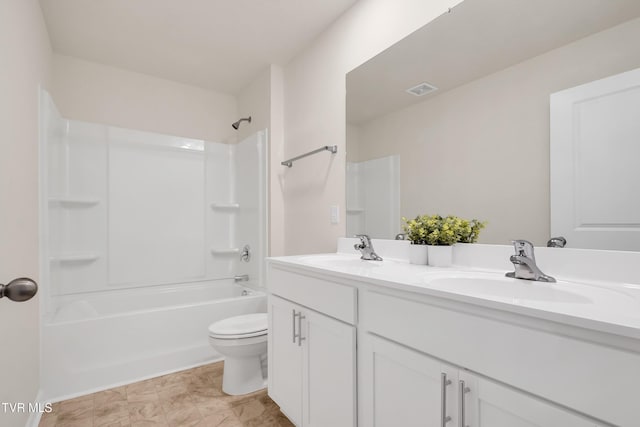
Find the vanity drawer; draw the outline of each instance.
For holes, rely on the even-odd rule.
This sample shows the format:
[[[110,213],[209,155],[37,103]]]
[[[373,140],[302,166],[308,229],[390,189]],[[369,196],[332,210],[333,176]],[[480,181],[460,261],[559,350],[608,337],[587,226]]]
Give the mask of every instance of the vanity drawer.
[[[431,301],[426,297],[417,298],[387,295],[373,291],[365,291],[360,296],[360,328],[469,370],[598,419],[620,426],[637,425],[638,384],[640,384],[640,353],[619,349],[572,337],[559,335],[552,326],[534,323],[530,320],[519,321],[507,314],[503,318],[441,306],[438,300]]]
[[[270,263],[267,278],[267,287],[271,293],[350,324],[356,324],[357,289],[355,287],[340,283],[325,277],[321,278],[311,275],[292,271]]]

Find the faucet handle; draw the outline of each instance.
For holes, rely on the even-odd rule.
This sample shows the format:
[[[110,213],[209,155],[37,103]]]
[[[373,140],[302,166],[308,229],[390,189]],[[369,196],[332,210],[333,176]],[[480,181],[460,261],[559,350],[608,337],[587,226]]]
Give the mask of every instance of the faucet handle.
[[[360,244],[355,244],[353,249],[360,250],[362,254],[361,259],[366,260],[382,261],[383,259],[375,253],[371,240],[369,236],[365,234],[358,234],[353,237],[360,238]]]
[[[359,238],[363,247],[369,247],[371,244],[370,237],[366,234],[357,234],[353,237],[358,238]]]
[[[559,237],[552,237],[547,243],[547,247],[564,248],[567,242],[565,238],[561,236],[557,236]]]
[[[519,239],[512,241],[516,254],[516,255],[525,256],[534,259],[534,247],[531,242],[526,240]]]

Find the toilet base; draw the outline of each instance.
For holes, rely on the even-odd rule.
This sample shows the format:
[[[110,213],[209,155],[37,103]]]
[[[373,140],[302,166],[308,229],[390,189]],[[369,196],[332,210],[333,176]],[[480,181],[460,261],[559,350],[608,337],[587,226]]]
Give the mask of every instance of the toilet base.
[[[226,334],[216,334],[216,330],[221,326],[216,323],[209,327],[209,342],[216,351],[223,356],[225,360],[224,364],[222,389],[224,393],[231,395],[242,395],[254,392],[265,388],[267,375],[266,369],[267,357],[267,313],[258,313],[249,316],[259,316],[263,325],[255,325],[256,331],[246,330],[241,334],[234,335],[230,333]],[[218,323],[243,323],[245,315],[224,320]],[[239,332],[231,328],[234,334]]]
[[[222,390],[227,394],[232,395],[242,395],[250,393],[266,388],[267,381],[263,374],[262,362],[260,357],[252,356],[254,357],[226,357],[224,363]]]

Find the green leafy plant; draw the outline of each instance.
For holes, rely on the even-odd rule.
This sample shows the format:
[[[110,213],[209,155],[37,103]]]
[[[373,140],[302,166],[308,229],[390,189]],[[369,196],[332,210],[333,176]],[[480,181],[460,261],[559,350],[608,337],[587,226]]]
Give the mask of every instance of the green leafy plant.
[[[464,243],[476,243],[480,232],[487,223],[476,219],[469,220],[450,215],[445,217],[438,215],[420,215],[413,219],[401,218],[404,222],[402,227],[406,234],[408,239],[414,244],[421,245],[452,245],[459,242]]]
[[[406,234],[407,239],[411,241],[414,245],[426,245],[427,243],[426,239],[427,235],[427,228],[425,222],[428,218],[428,216],[424,215],[422,216],[418,216],[414,219],[409,220],[403,216],[402,219],[405,222],[402,226],[403,230]]]

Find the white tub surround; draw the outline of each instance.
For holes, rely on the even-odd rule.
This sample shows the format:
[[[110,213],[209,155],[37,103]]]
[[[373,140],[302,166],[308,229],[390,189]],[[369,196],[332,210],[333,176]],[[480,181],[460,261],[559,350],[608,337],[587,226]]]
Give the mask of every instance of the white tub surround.
[[[124,384],[221,359],[221,355],[215,352],[208,343],[207,328],[212,322],[239,315],[266,311],[266,297],[264,293],[241,287],[230,281],[213,281],[153,288],[122,290],[104,295],[96,294],[84,295],[82,301],[76,298],[60,304],[52,320],[44,324],[42,336],[44,354],[42,384],[43,396],[49,401],[56,401]]]
[[[270,321],[270,395],[298,425],[323,425],[325,414],[308,409],[334,406],[332,426],[356,426],[355,410],[358,425],[443,425],[462,425],[504,427],[525,425],[558,426],[637,426],[637,387],[640,377],[640,274],[632,269],[640,263],[639,253],[536,248],[537,265],[547,274],[558,279],[556,284],[505,278],[505,272],[514,270],[509,260],[513,246],[475,245],[455,245],[453,267],[439,268],[408,264],[408,242],[373,240],[374,249],[385,261],[362,261],[352,248],[354,239],[340,239],[339,250],[343,253],[274,258],[269,260],[268,276]],[[292,335],[301,338],[300,351],[307,352],[301,370],[302,399],[285,388],[292,383],[291,370],[285,369],[295,358]],[[314,344],[314,335],[323,330],[313,324],[318,316],[335,331],[320,343],[334,359],[325,371]],[[335,380],[345,383],[339,395],[320,393]],[[358,347],[346,338],[348,331],[357,337]],[[350,374],[357,357],[357,380]]]
[[[216,360],[221,357],[207,343],[207,326],[227,317],[266,311],[266,297],[258,292],[245,297],[237,283],[259,289],[262,284],[266,246],[266,129],[239,141],[206,141],[78,121],[61,117],[49,94],[41,92],[40,152],[41,344],[41,373],[43,398],[50,400],[67,398]],[[241,259],[245,246],[252,256]]]
[[[266,131],[257,132],[241,141],[207,141],[121,128],[63,118],[46,92],[42,92],[40,153],[41,157],[41,228],[43,313],[48,316],[56,298],[87,293],[230,278],[240,274],[249,274],[250,285],[259,286],[263,267],[261,260],[266,252]],[[241,262],[240,254],[247,245],[254,261]]]

